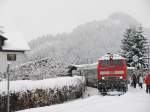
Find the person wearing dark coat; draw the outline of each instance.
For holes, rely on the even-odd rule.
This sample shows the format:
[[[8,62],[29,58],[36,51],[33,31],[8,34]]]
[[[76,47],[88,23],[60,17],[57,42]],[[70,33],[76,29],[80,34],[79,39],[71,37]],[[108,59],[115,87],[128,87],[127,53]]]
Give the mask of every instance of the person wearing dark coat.
[[[137,79],[135,74],[134,73],[132,79],[133,83],[133,87],[136,88]]]

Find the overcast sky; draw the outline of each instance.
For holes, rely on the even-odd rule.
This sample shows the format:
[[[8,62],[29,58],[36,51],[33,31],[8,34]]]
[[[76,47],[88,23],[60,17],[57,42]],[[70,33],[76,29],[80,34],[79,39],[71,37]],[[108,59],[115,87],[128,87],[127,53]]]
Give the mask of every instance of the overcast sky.
[[[128,14],[132,16],[138,20],[140,22],[141,22],[144,27],[150,27],[150,0],[0,0],[0,19],[1,23],[7,24],[3,27],[9,27],[12,29],[14,29],[23,33],[25,39],[28,41],[39,36],[46,34],[51,34],[56,35],[54,34],[65,32],[69,32],[71,31],[77,26],[84,23],[95,20],[102,20],[107,19],[109,15],[115,12],[123,12]]]

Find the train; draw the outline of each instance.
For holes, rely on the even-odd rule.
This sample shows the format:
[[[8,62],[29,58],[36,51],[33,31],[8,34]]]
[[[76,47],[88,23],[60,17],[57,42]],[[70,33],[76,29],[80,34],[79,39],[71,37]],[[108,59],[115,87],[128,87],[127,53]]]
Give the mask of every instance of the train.
[[[71,65],[77,68],[75,69],[77,70],[73,71],[73,74],[77,74],[80,75],[85,76],[87,86],[96,87],[97,87],[100,93],[106,93],[110,91],[117,91],[126,92],[128,89],[128,72],[129,70],[127,69],[126,62],[125,58],[117,54],[113,54],[109,53],[100,58],[96,63],[89,64],[75,65]],[[131,69],[130,72],[131,74]]]
[[[117,54],[113,54],[109,53],[110,54],[107,54],[103,56],[98,60],[97,75],[97,80],[98,78],[97,84],[98,82],[97,86],[98,90],[102,93],[110,91],[115,91],[113,90],[119,91],[126,92],[128,88],[127,81],[127,69],[126,62],[125,58],[124,58],[121,56]]]

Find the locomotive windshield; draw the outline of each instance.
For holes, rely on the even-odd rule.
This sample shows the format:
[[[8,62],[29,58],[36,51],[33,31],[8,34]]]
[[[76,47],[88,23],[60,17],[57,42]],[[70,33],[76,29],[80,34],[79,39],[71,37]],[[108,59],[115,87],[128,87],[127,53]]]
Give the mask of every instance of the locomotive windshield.
[[[102,67],[106,67],[119,66],[123,66],[123,64],[121,60],[103,60],[102,59],[101,64]]]

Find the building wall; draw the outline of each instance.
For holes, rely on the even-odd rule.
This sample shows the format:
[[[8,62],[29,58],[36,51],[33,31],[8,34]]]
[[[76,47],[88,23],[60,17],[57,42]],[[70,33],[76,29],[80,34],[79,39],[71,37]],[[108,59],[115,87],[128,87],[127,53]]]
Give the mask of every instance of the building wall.
[[[25,52],[5,52],[7,51],[3,52],[5,51],[1,52],[0,50],[0,73],[3,73],[7,71],[7,64],[10,63],[10,66],[11,68],[14,67],[23,62],[23,61],[26,57],[27,56],[23,53]],[[16,61],[12,62],[14,61],[8,62],[7,59],[7,54],[16,54]]]

